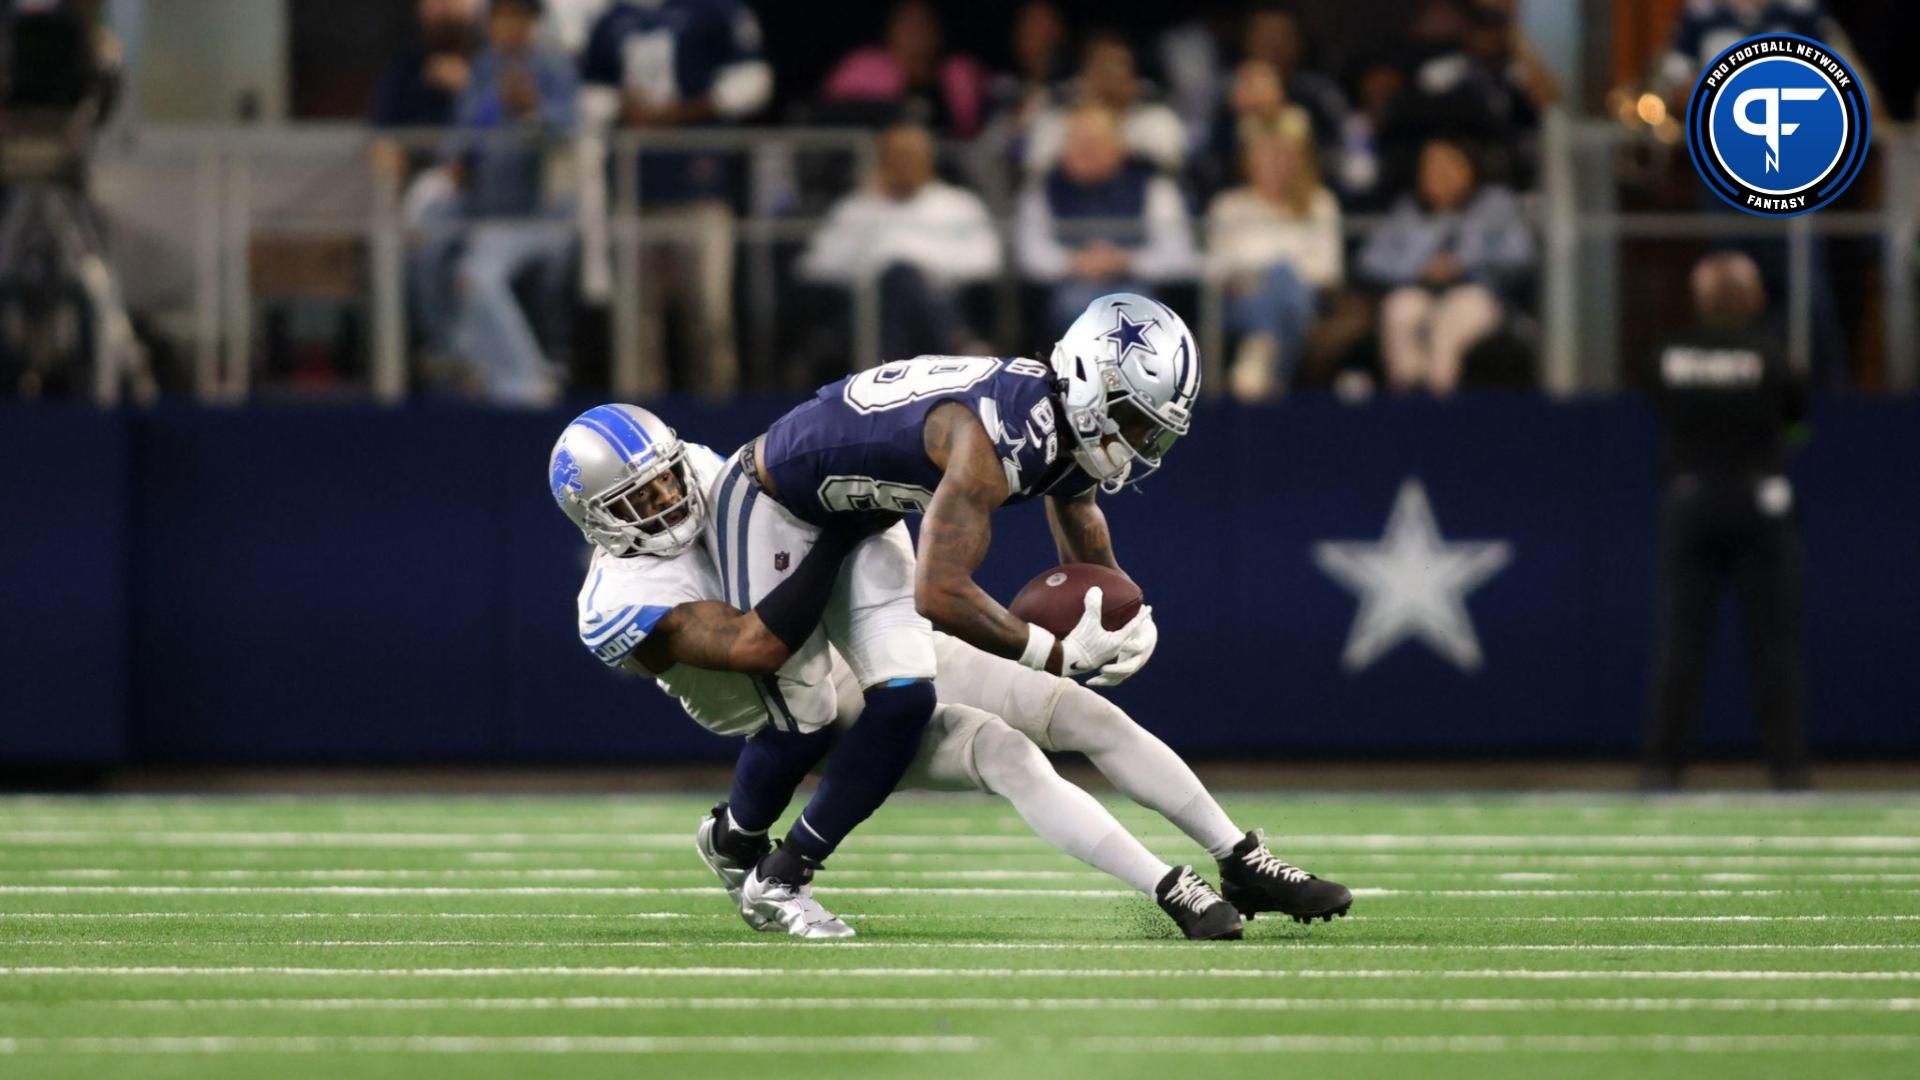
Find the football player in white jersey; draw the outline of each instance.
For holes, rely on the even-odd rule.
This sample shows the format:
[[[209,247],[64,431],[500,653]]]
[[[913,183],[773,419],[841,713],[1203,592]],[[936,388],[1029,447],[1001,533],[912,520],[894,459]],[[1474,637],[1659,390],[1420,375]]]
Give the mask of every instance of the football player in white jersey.
[[[747,874],[770,847],[766,831],[785,809],[804,773],[825,758],[837,729],[855,721],[864,701],[846,663],[829,652],[828,701],[792,701],[770,675],[815,632],[844,554],[888,520],[830,527],[750,613],[730,607],[706,546],[697,542],[706,517],[704,493],[723,465],[710,450],[680,442],[658,418],[637,407],[609,404],[583,414],[563,434],[550,459],[550,485],[556,500],[597,549],[579,598],[581,640],[606,664],[653,677],[701,724],[720,734],[747,736],[729,797],[699,826],[698,848],[753,926],[809,937],[849,936],[853,931],[818,904],[805,882],[747,904],[740,895]],[[1047,675],[941,635],[936,641],[938,713],[923,739],[910,785],[987,790],[1006,796],[1035,831],[1057,847],[1153,896],[1190,938],[1239,938],[1243,912],[1280,911],[1302,920],[1345,914],[1351,893],[1273,857],[1257,833],[1239,831],[1176,754],[1099,695],[1065,678]],[[1096,800],[1056,775],[1039,750],[1082,751],[1129,797],[1164,814],[1219,859],[1231,906],[1188,867],[1170,867],[1142,847]],[[1076,635],[1101,636],[1098,595],[1092,595]]]

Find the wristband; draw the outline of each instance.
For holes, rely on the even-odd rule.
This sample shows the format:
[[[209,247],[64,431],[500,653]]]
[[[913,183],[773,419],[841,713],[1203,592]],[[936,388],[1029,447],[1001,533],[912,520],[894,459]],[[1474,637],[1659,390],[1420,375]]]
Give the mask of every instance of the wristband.
[[[1055,635],[1036,624],[1030,623],[1028,641],[1019,661],[1023,666],[1044,672],[1057,639]]]

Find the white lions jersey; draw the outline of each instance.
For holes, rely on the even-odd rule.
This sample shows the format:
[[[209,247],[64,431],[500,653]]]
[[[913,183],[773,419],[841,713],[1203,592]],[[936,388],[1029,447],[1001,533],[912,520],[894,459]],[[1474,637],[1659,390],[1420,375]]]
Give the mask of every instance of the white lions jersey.
[[[776,723],[811,732],[832,722],[837,708],[833,684],[815,672],[815,687],[784,677],[713,671],[678,663],[661,675],[648,671],[632,654],[665,615],[681,603],[724,602],[725,592],[706,546],[697,544],[672,556],[640,554],[618,558],[596,548],[578,599],[578,629],[582,643],[608,666],[652,678],[702,726],[724,736],[748,736],[767,724],[771,713]],[[688,460],[695,482],[707,489],[722,470],[722,460],[705,446],[688,444]]]

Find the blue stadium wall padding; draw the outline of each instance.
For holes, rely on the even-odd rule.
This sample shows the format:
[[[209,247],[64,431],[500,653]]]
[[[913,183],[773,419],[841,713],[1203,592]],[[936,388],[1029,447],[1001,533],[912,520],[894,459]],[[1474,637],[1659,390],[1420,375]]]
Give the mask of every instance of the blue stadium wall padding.
[[[725,758],[730,745],[700,731],[647,683],[606,672],[574,639],[574,599],[587,553],[545,492],[545,454],[567,416],[451,407],[167,409],[135,414],[7,404],[0,422],[0,762],[665,763]],[[1180,750],[1202,757],[1621,755],[1638,745],[1650,661],[1658,494],[1655,421],[1635,399],[1557,404],[1514,395],[1349,406],[1307,397],[1263,410],[1211,405],[1145,491],[1105,499],[1122,564],[1144,587],[1162,631],[1158,655],[1114,697]],[[1835,399],[1816,409],[1814,439],[1793,467],[1807,538],[1810,729],[1818,750],[1851,755],[1920,755],[1920,671],[1913,645],[1920,576],[1908,568],[1920,545],[1920,402]],[[1506,543],[1509,562],[1465,599],[1484,663],[1466,672],[1418,641],[1404,641],[1358,672],[1340,663],[1358,600],[1314,562],[1318,543],[1380,540],[1399,490],[1417,479],[1446,540]],[[1715,749],[1752,747],[1742,652],[1728,602],[1701,735]],[[1037,505],[1002,514],[982,583],[1003,599],[1055,558]],[[659,406],[684,434],[726,452],[767,425],[787,403],[765,399],[720,406],[684,399]]]
[[[82,765],[125,758],[129,752],[130,623],[134,599],[129,584],[131,430],[123,417],[79,407],[0,407],[0,761]]]

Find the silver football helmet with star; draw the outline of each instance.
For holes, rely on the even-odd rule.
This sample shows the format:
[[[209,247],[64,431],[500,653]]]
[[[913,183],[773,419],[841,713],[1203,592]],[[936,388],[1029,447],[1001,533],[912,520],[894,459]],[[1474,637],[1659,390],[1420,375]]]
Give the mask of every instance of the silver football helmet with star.
[[[1159,470],[1168,449],[1190,429],[1191,413],[1201,382],[1200,363],[1193,337],[1183,320],[1167,306],[1139,294],[1115,293],[1094,300],[1056,343],[1049,364],[1064,383],[1065,426],[1073,437],[1075,462],[1110,494]]]
[[[670,555],[684,550],[700,539],[706,516],[705,496],[688,463],[686,446],[658,416],[638,406],[606,403],[579,415],[566,427],[549,458],[549,489],[560,508],[589,541],[617,557],[635,554]]]

